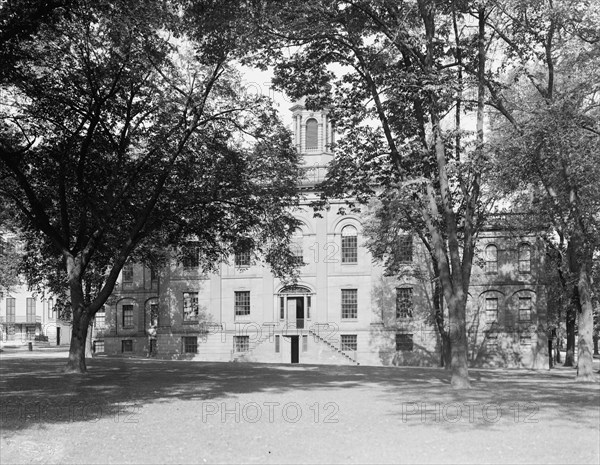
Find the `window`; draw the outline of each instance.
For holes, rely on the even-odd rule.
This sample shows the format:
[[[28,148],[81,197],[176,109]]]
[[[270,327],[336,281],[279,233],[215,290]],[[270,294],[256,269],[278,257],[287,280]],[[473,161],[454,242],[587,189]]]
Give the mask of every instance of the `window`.
[[[357,349],[357,335],[341,335],[341,339],[340,340],[341,344],[340,349],[342,351],[356,351]]]
[[[342,238],[341,241],[342,263],[357,263],[357,230],[354,226],[348,225],[343,228],[341,234]]]
[[[531,248],[529,244],[522,244],[519,246],[518,257],[518,267],[519,273],[530,273],[531,269]]]
[[[498,271],[497,246],[493,245],[488,245],[485,250],[485,272],[490,274],[497,273]]]
[[[398,262],[413,262],[413,240],[412,235],[401,235],[398,240],[397,247],[397,258]]]
[[[129,263],[128,263],[123,266],[122,273],[122,279],[123,283],[129,283],[133,282],[133,264]]]
[[[318,149],[318,123],[316,119],[312,118],[307,120],[306,125],[306,130],[305,141],[306,149]]]
[[[524,322],[530,322],[531,320],[532,301],[531,297],[519,297],[519,321]]]
[[[198,321],[199,317],[198,296],[198,292],[183,292],[183,310],[184,322],[194,322]]]
[[[50,319],[54,317],[53,312],[54,302],[52,297],[50,297],[47,302],[47,304],[48,318]]]
[[[312,300],[310,295],[309,295],[307,296],[306,297],[306,319],[310,319],[311,318]]]
[[[159,316],[158,309],[158,303],[155,302],[150,304],[150,325],[153,326],[158,326],[158,320]]]
[[[250,315],[250,291],[235,291],[235,317],[242,316],[246,316]]]
[[[122,340],[122,353],[126,353],[129,352],[129,353],[133,352],[133,341],[131,340]]]
[[[485,302],[486,322],[491,323],[497,322],[498,314],[498,298],[490,297],[491,298],[486,298]]]
[[[104,306],[96,313],[94,321],[96,327],[99,328],[103,328],[105,325],[105,308]]]
[[[357,289],[342,289],[341,294],[341,301],[342,319],[357,319]]]
[[[294,263],[298,265],[304,265],[303,254],[303,234],[300,229],[296,229],[292,237],[292,240],[290,246],[290,250],[294,257]]]
[[[16,299],[14,298],[7,298],[6,301],[6,319],[7,323],[15,323],[15,317],[16,319],[15,310]]]
[[[35,336],[35,326],[27,326],[26,329],[26,339],[29,340],[34,340]]]
[[[182,256],[182,262],[184,270],[193,270],[199,268],[199,247],[195,245],[187,245],[183,247]]]
[[[235,266],[240,267],[249,267],[251,263],[251,255],[249,251],[242,251],[244,252],[239,252],[235,254]]]
[[[280,337],[281,336],[277,335],[275,337],[275,352],[278,353],[280,352]]]
[[[26,322],[29,323],[35,323],[36,319],[36,302],[34,298],[27,298],[26,301]]]
[[[486,340],[486,349],[489,351],[495,351],[497,348],[498,343],[497,339],[497,335],[493,334],[495,335],[490,334]]]
[[[133,305],[131,304],[124,304],[122,307],[122,317],[123,327],[132,327],[134,326],[134,322]]]
[[[93,349],[94,353],[104,353],[105,351],[105,345],[103,340],[96,340],[95,342],[94,340]]]
[[[520,338],[520,344],[524,346],[531,346],[532,342],[532,340],[531,335],[527,334],[529,335],[521,335]]]
[[[184,336],[183,339],[183,352],[186,353],[197,353],[198,351],[198,340],[197,336]]]
[[[396,351],[413,351],[413,334],[397,333],[396,336]]]
[[[234,336],[234,348],[235,352],[248,352],[249,350],[249,336]]]
[[[396,319],[405,318],[412,318],[413,312],[413,288],[396,288]]]
[[[308,336],[306,335],[302,335],[302,352],[307,352],[308,348]]]

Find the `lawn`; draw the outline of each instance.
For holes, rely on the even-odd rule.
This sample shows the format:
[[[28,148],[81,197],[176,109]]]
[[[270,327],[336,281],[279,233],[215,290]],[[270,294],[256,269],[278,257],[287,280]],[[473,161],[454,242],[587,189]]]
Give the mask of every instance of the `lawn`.
[[[457,393],[449,387],[449,375],[442,369],[337,366],[178,362],[136,359],[100,358],[89,361],[89,374],[64,376],[59,371],[65,362],[61,358],[27,354],[12,356],[0,355],[1,392],[0,409],[0,455],[3,465],[11,463],[426,463],[598,463],[600,459],[600,384],[574,384],[574,369],[561,368],[550,371],[506,370],[471,370],[473,389]]]

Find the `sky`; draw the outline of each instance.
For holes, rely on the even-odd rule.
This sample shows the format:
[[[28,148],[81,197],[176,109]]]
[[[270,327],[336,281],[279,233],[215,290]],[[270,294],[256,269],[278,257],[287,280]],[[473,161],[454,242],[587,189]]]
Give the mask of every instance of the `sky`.
[[[240,69],[243,74],[243,83],[246,89],[249,94],[266,95],[273,99],[275,107],[278,111],[282,120],[287,127],[291,130],[292,118],[290,109],[294,102],[282,92],[274,90],[271,85],[272,74],[272,70],[262,71],[256,68],[241,66]]]

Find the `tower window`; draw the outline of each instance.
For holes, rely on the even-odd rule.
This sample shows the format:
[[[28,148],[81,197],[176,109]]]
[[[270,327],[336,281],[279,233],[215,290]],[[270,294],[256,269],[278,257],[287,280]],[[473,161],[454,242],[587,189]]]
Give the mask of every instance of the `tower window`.
[[[307,120],[306,125],[306,137],[305,144],[307,149],[318,149],[318,124],[316,119],[312,118]]]

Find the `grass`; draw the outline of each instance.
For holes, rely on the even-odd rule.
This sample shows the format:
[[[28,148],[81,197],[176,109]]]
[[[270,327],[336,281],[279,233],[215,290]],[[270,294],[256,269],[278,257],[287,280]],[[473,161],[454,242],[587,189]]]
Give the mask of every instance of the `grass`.
[[[62,358],[26,357],[0,357],[0,455],[4,463],[464,463],[598,463],[600,459],[600,391],[598,383],[574,384],[574,369],[561,368],[550,371],[506,370],[471,370],[472,390],[454,392],[449,385],[449,374],[442,369],[432,368],[204,363],[111,358],[91,359],[87,375],[65,375],[59,372],[66,362]]]

